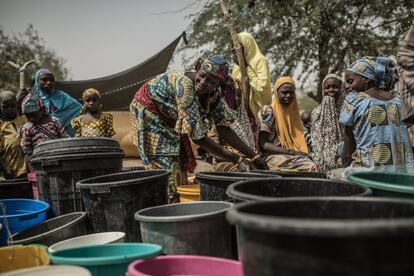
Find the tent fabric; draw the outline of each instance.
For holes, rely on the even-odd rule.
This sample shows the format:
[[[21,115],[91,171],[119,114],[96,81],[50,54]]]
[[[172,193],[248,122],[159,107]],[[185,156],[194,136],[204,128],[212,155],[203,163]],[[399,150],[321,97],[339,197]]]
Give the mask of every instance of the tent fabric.
[[[136,92],[142,84],[153,77],[166,71],[170,60],[182,36],[181,35],[159,52],[150,58],[140,64],[119,73],[100,78],[77,81],[56,81],[55,86],[56,88],[64,91],[73,97],[80,100],[84,90],[88,88],[94,88],[100,91],[102,95],[102,103],[104,111],[121,111],[128,110],[131,101]]]

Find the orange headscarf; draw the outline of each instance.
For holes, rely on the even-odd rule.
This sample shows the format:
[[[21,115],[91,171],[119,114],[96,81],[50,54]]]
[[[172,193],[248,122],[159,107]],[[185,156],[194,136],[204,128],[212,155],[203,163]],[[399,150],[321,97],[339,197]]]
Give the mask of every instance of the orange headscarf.
[[[303,152],[308,153],[308,149],[307,144],[305,140],[303,128],[301,120],[297,101],[296,96],[290,105],[286,107],[282,105],[279,101],[278,95],[274,95],[274,99],[272,103],[272,106],[275,116],[276,129],[279,141],[284,148]],[[275,93],[278,93],[279,88],[284,84],[291,84],[295,86],[294,80],[290,76],[286,76],[278,79],[275,84]]]

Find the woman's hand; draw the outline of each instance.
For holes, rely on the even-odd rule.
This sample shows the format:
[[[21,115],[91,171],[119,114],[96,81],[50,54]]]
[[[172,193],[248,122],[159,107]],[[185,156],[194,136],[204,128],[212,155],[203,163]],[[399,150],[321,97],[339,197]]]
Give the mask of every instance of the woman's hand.
[[[256,159],[253,162],[254,166],[258,169],[263,170],[269,170],[269,168],[264,158],[260,157]]]
[[[241,172],[250,172],[251,166],[249,161],[245,159],[243,159],[237,164],[238,166],[238,170]]]

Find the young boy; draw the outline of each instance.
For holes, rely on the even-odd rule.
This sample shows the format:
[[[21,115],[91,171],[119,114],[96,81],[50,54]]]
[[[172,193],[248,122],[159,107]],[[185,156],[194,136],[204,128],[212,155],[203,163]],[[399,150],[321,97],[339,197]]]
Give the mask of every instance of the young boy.
[[[27,122],[26,117],[18,115],[17,101],[14,93],[10,91],[2,91],[0,94],[0,109],[1,113],[0,128],[0,171],[3,172],[3,176],[7,179],[17,177],[25,177],[28,169],[25,162],[24,154],[20,145],[21,139],[19,130],[21,126]]]

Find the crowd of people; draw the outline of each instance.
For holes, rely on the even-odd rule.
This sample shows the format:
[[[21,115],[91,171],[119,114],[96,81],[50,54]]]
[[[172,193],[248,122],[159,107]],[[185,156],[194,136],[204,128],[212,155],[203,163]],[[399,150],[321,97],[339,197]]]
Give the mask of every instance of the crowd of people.
[[[195,144],[206,154],[215,158],[209,158],[215,171],[246,171],[253,169],[281,171],[320,172],[328,173],[331,177],[342,178],[344,167],[370,167],[413,163],[413,151],[407,128],[414,123],[413,103],[401,102],[401,95],[414,88],[412,68],[414,63],[414,27],[412,27],[400,49],[399,56],[404,73],[399,77],[397,64],[389,57],[361,57],[347,67],[346,72],[337,72],[326,75],[322,82],[323,101],[310,113],[300,112],[296,91],[296,84],[292,76],[281,76],[271,85],[268,62],[251,34],[243,32],[238,35],[245,61],[248,81],[248,98],[242,101],[241,71],[233,48],[234,64],[232,69],[222,55],[212,55],[198,60],[193,70],[160,74],[143,84],[136,93],[130,105],[132,136],[140,157],[146,169],[170,169],[168,193],[169,203],[178,201],[176,186],[187,184],[187,173],[193,173],[197,164],[193,149]],[[81,137],[111,137],[115,134],[112,115],[101,111],[101,93],[94,88],[86,89],[82,96],[83,106],[63,91],[55,89],[53,73],[45,68],[36,72],[32,86],[26,91],[15,93],[6,90],[0,93],[1,122],[0,127],[0,165],[4,178],[21,177],[30,170],[30,158],[36,145],[45,140],[74,136]],[[408,91],[395,91],[395,83],[403,77]]]

